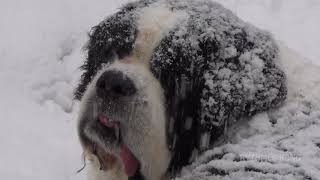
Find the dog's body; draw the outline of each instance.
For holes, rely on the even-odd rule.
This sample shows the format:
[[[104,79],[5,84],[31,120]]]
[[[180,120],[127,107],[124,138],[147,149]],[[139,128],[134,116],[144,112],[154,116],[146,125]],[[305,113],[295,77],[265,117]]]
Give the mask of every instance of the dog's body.
[[[287,92],[285,75],[279,64],[281,58],[277,44],[269,34],[243,22],[230,12],[219,5],[210,1],[174,0],[143,0],[129,4],[94,28],[88,44],[88,58],[83,67],[85,72],[75,94],[77,99],[81,99],[82,106],[79,124],[79,135],[86,153],[92,162],[92,180],[134,179],[159,180],[174,174],[191,161],[195,155],[208,148],[223,132],[228,124],[239,118],[251,116],[255,114],[278,106],[285,100]]]

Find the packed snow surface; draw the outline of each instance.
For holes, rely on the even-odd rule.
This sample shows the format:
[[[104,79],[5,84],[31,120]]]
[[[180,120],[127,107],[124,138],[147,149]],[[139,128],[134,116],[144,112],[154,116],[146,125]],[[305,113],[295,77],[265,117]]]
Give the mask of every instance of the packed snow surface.
[[[76,134],[76,116],[78,108],[78,104],[72,101],[72,93],[80,75],[79,67],[82,63],[84,56],[81,49],[87,40],[87,32],[105,17],[113,12],[126,1],[116,0],[97,0],[93,1],[75,0],[60,0],[52,1],[34,0],[28,1],[2,0],[0,10],[0,72],[1,94],[0,113],[1,117],[0,136],[1,155],[0,170],[1,179],[12,180],[20,179],[31,180],[58,180],[85,179],[85,173],[76,173],[82,166],[81,151]],[[255,179],[259,177],[266,179],[316,179],[320,177],[320,144],[320,121],[318,88],[317,71],[310,65],[301,64],[306,68],[300,68],[302,72],[297,72],[295,79],[307,83],[292,83],[292,87],[302,84],[307,91],[301,90],[301,96],[296,96],[282,108],[274,112],[259,114],[250,121],[240,121],[238,126],[233,126],[229,133],[216,148],[206,153],[194,164],[184,170],[183,174],[186,179],[197,179],[201,177],[205,179]],[[271,31],[277,39],[283,42],[313,63],[320,64],[320,53],[319,49],[320,39],[320,24],[318,20],[320,13],[320,0],[303,1],[299,0],[217,0],[247,21],[259,27]],[[307,72],[307,76],[299,76]]]

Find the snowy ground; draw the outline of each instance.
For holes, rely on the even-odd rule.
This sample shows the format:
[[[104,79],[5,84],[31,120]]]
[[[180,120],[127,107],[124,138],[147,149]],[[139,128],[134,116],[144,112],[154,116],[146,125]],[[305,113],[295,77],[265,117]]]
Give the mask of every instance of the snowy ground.
[[[81,151],[77,141],[75,125],[77,106],[72,100],[72,91],[78,79],[80,73],[78,69],[83,58],[81,50],[87,39],[86,34],[91,26],[95,25],[106,16],[123,4],[126,0],[96,0],[92,1],[78,0],[57,0],[53,1],[35,0],[26,1],[12,0],[1,0],[0,13],[0,85],[1,89],[0,98],[0,113],[1,117],[0,136],[0,153],[2,157],[0,164],[0,173],[1,179],[12,180],[20,179],[31,180],[58,180],[84,179],[84,173],[76,174],[77,169],[81,168]],[[320,24],[318,19],[320,15],[320,0],[303,0],[218,0],[231,9],[244,19],[258,26],[269,30],[275,34],[276,38],[284,42],[290,47],[317,64],[320,64],[320,53],[319,49],[320,39]],[[260,133],[270,130],[268,126],[259,125],[257,117],[253,122],[254,128],[252,133],[263,134],[259,136],[253,136],[257,140],[267,137],[265,133]],[[317,129],[307,129],[296,144],[301,145],[305,137],[317,137]],[[313,168],[320,164],[312,163],[312,159],[308,159],[306,166],[311,170],[304,173],[315,175],[319,175],[319,170]],[[312,158],[317,149],[299,149],[303,152],[309,152],[306,157]],[[293,124],[295,125],[284,130],[289,133],[296,128],[302,128],[307,124]],[[243,154],[243,158],[256,158],[254,154]],[[228,150],[241,151],[234,146],[227,146]],[[283,146],[295,146],[295,143],[289,142]],[[210,154],[220,154],[221,148]],[[287,154],[272,158],[287,157]],[[306,143],[305,147],[312,147]],[[249,142],[243,141],[244,144]],[[255,121],[258,125],[254,125]]]

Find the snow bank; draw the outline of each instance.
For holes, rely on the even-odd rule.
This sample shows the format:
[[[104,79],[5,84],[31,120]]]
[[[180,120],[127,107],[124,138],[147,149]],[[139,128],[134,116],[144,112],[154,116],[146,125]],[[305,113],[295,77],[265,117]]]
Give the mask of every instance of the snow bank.
[[[102,0],[89,1],[81,0],[60,0],[52,1],[34,0],[28,1],[2,0],[0,10],[0,74],[1,94],[0,113],[1,117],[0,138],[2,160],[0,164],[0,174],[2,179],[11,180],[21,179],[44,180],[57,180],[84,179],[84,173],[76,174],[76,170],[81,167],[81,151],[77,141],[75,126],[77,107],[72,100],[72,91],[79,77],[78,68],[84,58],[81,49],[87,39],[86,34],[90,27],[96,24],[126,1],[114,0],[110,1]],[[305,104],[302,97],[301,103],[293,103],[278,112],[289,113],[291,118],[282,118],[274,126],[264,119],[268,118],[268,114],[263,114],[251,121],[246,125],[240,126],[236,135],[230,135],[236,144],[223,145],[206,154],[221,156],[226,160],[219,165],[227,169],[236,169],[234,174],[227,178],[238,177],[255,177],[236,170],[246,167],[250,161],[234,166],[232,158],[241,153],[240,157],[250,159],[255,163],[261,157],[261,153],[272,159],[276,159],[277,167],[290,171],[293,165],[289,160],[299,164],[298,173],[307,175],[311,177],[319,177],[319,164],[312,159],[320,156],[315,144],[319,143],[318,128],[319,120],[314,110],[307,117],[309,103]],[[303,1],[299,0],[218,0],[235,11],[239,16],[261,27],[272,31],[278,38],[303,55],[320,64],[320,53],[318,49],[320,42],[318,18],[320,14],[320,2],[316,0]],[[211,167],[216,167],[218,161],[209,163]],[[193,171],[197,175],[203,165]],[[316,100],[316,96],[311,95],[307,98]],[[266,152],[264,147],[272,147],[270,151]],[[290,159],[291,155],[291,151],[295,152],[294,158]],[[268,167],[267,161],[260,166]],[[303,72],[309,72],[309,68],[305,68]],[[275,148],[279,140],[279,149]],[[297,161],[296,156],[304,161]],[[281,137],[287,137],[287,139],[281,140]],[[311,73],[310,77],[317,77]],[[284,152],[283,148],[289,149]],[[243,146],[247,148],[242,151]],[[289,136],[294,133],[293,137]]]

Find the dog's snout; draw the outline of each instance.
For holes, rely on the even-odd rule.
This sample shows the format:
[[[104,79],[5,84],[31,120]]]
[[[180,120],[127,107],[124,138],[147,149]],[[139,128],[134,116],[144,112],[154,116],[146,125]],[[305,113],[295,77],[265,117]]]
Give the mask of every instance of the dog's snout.
[[[97,81],[96,86],[97,95],[102,98],[109,97],[113,97],[130,96],[136,93],[136,88],[133,82],[128,76],[123,73],[119,71],[106,71],[99,77]]]

